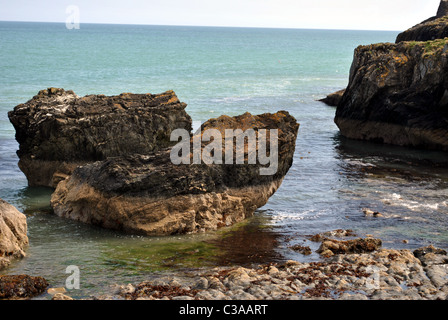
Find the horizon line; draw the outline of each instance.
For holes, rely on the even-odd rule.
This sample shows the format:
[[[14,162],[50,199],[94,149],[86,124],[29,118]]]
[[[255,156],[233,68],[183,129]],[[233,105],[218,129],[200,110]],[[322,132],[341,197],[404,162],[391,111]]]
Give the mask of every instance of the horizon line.
[[[121,23],[113,22],[115,23],[103,22],[81,22],[80,25],[85,24],[108,25],[119,25],[142,26],[149,26],[182,27],[193,27],[216,28],[236,28],[259,29],[274,29],[297,30],[325,30],[329,31],[333,30],[338,31],[365,31],[388,32],[402,32],[405,30],[397,30],[375,29],[355,29],[333,28],[322,28],[300,27],[282,27],[242,26],[202,25],[183,25],[157,24],[135,23]],[[55,21],[33,21],[11,20],[0,20],[0,22],[7,22],[30,23],[38,23],[61,24],[65,24],[65,22]]]

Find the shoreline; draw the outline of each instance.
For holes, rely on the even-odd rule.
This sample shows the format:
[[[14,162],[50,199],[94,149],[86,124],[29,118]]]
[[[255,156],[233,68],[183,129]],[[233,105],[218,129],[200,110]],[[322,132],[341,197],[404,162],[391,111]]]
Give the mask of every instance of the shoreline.
[[[197,274],[166,276],[143,282],[135,285],[131,284],[118,286],[113,295],[105,295],[91,298],[95,300],[291,300],[445,300],[448,295],[448,258],[446,251],[430,246],[413,251],[407,250],[381,249],[372,253],[350,254],[337,254],[320,262],[302,263],[291,260],[281,264],[273,263],[252,268],[238,267],[222,267],[205,270]]]
[[[180,272],[167,272],[139,283],[110,285],[110,293],[88,297],[79,300],[255,300],[423,300],[446,300],[448,296],[448,256],[446,251],[430,245],[413,251],[406,249],[379,249],[371,252],[334,254],[330,257],[324,257],[318,262],[301,262],[290,260],[283,263],[270,263],[244,267],[237,265],[225,267],[208,267]],[[65,291],[54,290],[53,294],[49,292],[53,300],[75,300]]]

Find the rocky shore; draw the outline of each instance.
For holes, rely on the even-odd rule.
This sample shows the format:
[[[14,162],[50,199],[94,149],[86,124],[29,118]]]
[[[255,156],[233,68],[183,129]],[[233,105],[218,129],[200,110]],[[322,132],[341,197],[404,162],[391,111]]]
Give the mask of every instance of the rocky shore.
[[[446,251],[431,246],[415,250],[404,250],[381,249],[368,253],[337,254],[320,262],[302,263],[292,260],[281,264],[270,264],[253,267],[243,267],[239,266],[201,270],[189,273],[164,276],[137,284],[131,284],[116,286],[113,294],[93,297],[89,299],[108,300],[322,300],[445,300],[448,295],[448,257]]]

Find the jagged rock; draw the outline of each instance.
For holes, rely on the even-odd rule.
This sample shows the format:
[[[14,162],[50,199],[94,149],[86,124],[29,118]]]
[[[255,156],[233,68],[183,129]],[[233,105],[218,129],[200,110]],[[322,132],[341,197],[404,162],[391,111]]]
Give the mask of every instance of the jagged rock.
[[[396,43],[404,41],[425,41],[439,39],[443,39],[448,36],[448,0],[441,0],[441,2],[436,16],[432,17],[401,33],[397,36]]]
[[[330,94],[326,97],[325,98],[318,100],[330,106],[334,106],[336,107],[340,102],[345,92],[345,89],[343,89],[336,92]]]
[[[317,252],[324,256],[330,256],[336,254],[362,253],[372,252],[379,249],[382,245],[382,241],[380,239],[372,238],[361,238],[357,239],[344,241],[329,239],[325,239],[322,243]]]
[[[399,145],[420,147],[448,151],[448,39],[423,42],[402,42],[398,44],[384,43],[358,47],[355,51],[354,59],[350,72],[349,85],[336,111],[335,121],[339,128],[342,135],[350,138]]]
[[[20,104],[7,114],[16,131],[16,140],[21,144],[17,153],[20,159],[19,166],[26,176],[30,186],[47,186],[54,187],[69,175],[77,166],[111,157],[132,154],[144,154],[170,146],[170,132],[181,127],[191,131],[191,119],[185,111],[186,104],[179,101],[174,92],[170,91],[157,95],[124,93],[117,96],[91,95],[79,97],[72,91],[54,88],[41,91],[25,104]]]
[[[44,278],[40,277],[35,277],[27,275],[0,275],[0,299],[19,299],[30,298],[44,293],[49,284]]]
[[[20,212],[13,206],[0,198],[0,270],[10,264],[11,259],[17,258],[21,258],[25,256],[25,249],[29,242],[27,235],[27,227],[26,216]]]
[[[210,129],[215,129],[221,132],[223,142],[225,129],[254,129],[257,133],[262,129],[278,129],[278,166],[274,175],[260,175],[260,169],[267,166],[260,163],[252,164],[234,164],[236,155],[234,143],[232,164],[226,163],[219,164],[215,163],[184,164],[174,165],[170,155],[174,148],[154,152],[147,155],[138,155],[112,158],[77,168],[70,177],[59,184],[52,197],[51,203],[57,215],[104,227],[137,234],[158,235],[214,230],[220,227],[233,224],[253,215],[255,209],[265,205],[269,198],[279,187],[284,177],[292,164],[296,140],[299,126],[294,118],[284,111],[273,114],[254,116],[248,113],[235,117],[224,116],[210,120],[202,125],[202,131],[188,141],[190,143]],[[203,153],[212,143],[203,143],[199,147]],[[246,160],[250,157],[250,150],[246,149],[243,155]],[[214,150],[216,155],[220,154],[224,157],[225,150]],[[187,158],[194,158],[194,142],[193,149]],[[259,144],[255,152],[260,153]]]

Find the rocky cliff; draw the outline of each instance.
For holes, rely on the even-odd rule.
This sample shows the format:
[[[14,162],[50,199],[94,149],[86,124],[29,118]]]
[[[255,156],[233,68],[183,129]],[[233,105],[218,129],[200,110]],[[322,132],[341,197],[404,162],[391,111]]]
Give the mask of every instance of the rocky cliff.
[[[25,256],[25,249],[28,245],[27,226],[26,216],[20,212],[13,206],[0,198],[0,269],[1,269],[9,265],[12,259],[21,258]]]
[[[448,26],[448,1],[442,0],[438,15],[399,35],[396,44],[384,43],[358,47],[355,51],[348,86],[337,107],[335,121],[342,135],[350,138],[405,146],[409,146],[448,151],[448,38],[438,39],[445,35],[432,27],[436,25]]]
[[[277,113],[254,116],[247,113],[238,117],[223,116],[204,123],[200,131],[188,141],[194,146],[195,137],[203,138],[208,129],[213,129],[224,134],[226,129],[241,129],[243,133],[250,129],[259,132],[263,129],[278,129],[278,161],[275,173],[271,175],[260,175],[260,168],[266,167],[266,163],[257,162],[253,164],[217,163],[206,163],[203,159],[197,164],[173,164],[170,148],[153,152],[147,154],[112,158],[77,168],[71,177],[61,182],[52,196],[51,203],[57,215],[104,227],[136,234],[151,235],[160,235],[197,232],[207,230],[214,230],[220,227],[233,224],[253,215],[254,211],[265,204],[269,198],[278,188],[292,163],[299,124],[286,111]],[[251,152],[246,141],[243,159],[249,160]],[[206,142],[202,139],[200,149],[203,153],[211,142]],[[210,153],[225,155],[218,148]],[[186,158],[191,159],[195,157],[193,149]],[[221,142],[215,135],[212,141]],[[269,147],[268,153],[275,151]],[[256,153],[261,152],[257,146]],[[237,156],[234,152],[232,160]]]
[[[397,44],[378,44],[358,47],[355,52],[354,59],[350,73],[349,85],[337,109],[335,121],[339,128],[342,135],[350,138],[366,140],[399,145],[421,147],[448,151],[448,39],[423,42],[404,42]]]
[[[54,88],[41,91],[29,101],[14,108],[8,115],[16,130],[16,139],[20,145],[18,152],[20,169],[25,173],[30,186],[45,186],[56,187],[57,183],[67,177],[77,166],[111,157],[139,153],[144,154],[168,147],[171,143],[169,138],[172,130],[179,128],[191,129],[191,119],[185,111],[186,104],[179,101],[174,92],[170,91],[158,95],[124,93],[117,96],[91,95],[79,97],[72,91]]]
[[[442,39],[448,36],[448,0],[442,0],[441,2],[436,16],[430,18],[407,30],[401,33],[397,36],[396,43],[404,41],[425,41],[438,39]]]

